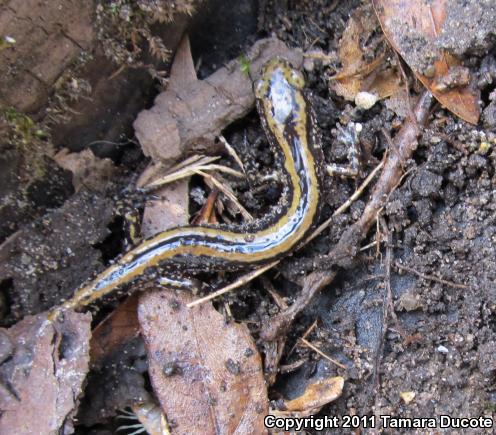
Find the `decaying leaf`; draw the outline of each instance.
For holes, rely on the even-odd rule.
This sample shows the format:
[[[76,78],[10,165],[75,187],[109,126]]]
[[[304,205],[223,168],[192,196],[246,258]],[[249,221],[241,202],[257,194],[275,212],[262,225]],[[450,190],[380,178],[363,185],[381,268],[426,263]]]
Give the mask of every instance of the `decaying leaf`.
[[[138,411],[132,417],[139,420],[138,413],[146,418],[151,408],[147,404],[152,403],[153,398],[145,388],[145,380],[143,373],[146,369],[146,355],[143,341],[139,335],[140,331],[137,316],[138,294],[134,294],[128,298],[113,311],[93,330],[90,343],[91,355],[91,368],[85,393],[78,415],[78,419],[81,424],[89,426],[104,422],[116,415],[118,410],[136,406]]]
[[[72,433],[72,418],[78,403],[78,398],[82,390],[82,384],[88,371],[89,359],[90,314],[66,312],[63,322],[49,323],[43,315],[27,317],[10,328],[3,331],[14,345],[15,351],[11,357],[0,365],[0,408],[2,412],[0,419],[0,434],[29,434]]]
[[[116,168],[111,160],[106,158],[97,158],[90,149],[86,149],[78,153],[70,153],[69,149],[64,148],[54,156],[55,161],[63,168],[72,172],[72,182],[76,192],[80,190],[84,185],[91,190],[102,191],[108,186],[108,183],[116,173]]]
[[[177,179],[172,185],[165,185],[154,191],[156,200],[146,202],[141,230],[143,237],[149,237],[173,227],[188,224],[189,197],[188,192],[189,178]],[[171,69],[168,88],[168,92],[174,93],[185,87],[196,83],[197,79],[188,36],[184,35],[178,47]],[[177,136],[166,136],[172,146],[168,148],[161,148],[161,161],[173,162],[186,153],[185,143],[179,139],[179,131],[173,122],[168,125]],[[145,183],[147,176],[152,176],[154,169],[161,169],[162,163],[152,163],[141,176],[138,185]],[[145,154],[148,142],[141,141]]]
[[[251,78],[241,70],[240,61],[234,61],[227,66],[221,68],[204,80],[192,81],[179,89],[169,88],[158,96],[153,107],[140,113],[134,124],[137,136],[145,154],[151,156],[154,160],[171,161],[171,155],[176,160],[181,156],[184,149],[190,150],[215,147],[215,139],[227,125],[248,113],[254,106],[254,97]],[[254,79],[258,78],[262,66],[267,60],[276,56],[284,57],[296,67],[300,67],[303,61],[303,55],[296,50],[289,49],[285,44],[274,37],[258,41],[246,54]]]
[[[141,371],[146,370],[144,346],[141,337],[137,314],[139,295],[135,294],[129,297],[105,318],[93,331],[90,344],[91,352],[91,364],[92,370],[89,375],[89,385],[78,416],[81,423],[90,426],[107,420],[119,410],[123,415],[119,414],[117,418],[125,420],[122,430],[139,423],[143,425],[149,434],[166,434],[167,425],[164,417],[152,397],[145,389],[145,381],[138,367],[141,366]],[[130,407],[133,412],[126,412],[125,407]]]
[[[189,208],[189,188],[187,180],[180,180],[160,189],[156,193],[156,198],[152,201],[148,201],[143,216],[143,220],[141,230],[143,237],[149,237],[173,227],[180,226],[188,224]]]
[[[128,298],[122,303],[105,319],[93,330],[90,344],[91,354],[91,362],[92,366],[99,366],[106,356],[108,356],[125,343],[139,335],[139,326],[137,316],[137,308],[139,296],[137,293]]]
[[[468,69],[462,67],[460,60],[436,47],[436,42],[442,30],[446,17],[446,9],[449,5],[448,0],[416,0],[407,2],[400,0],[374,0],[373,4],[385,35],[392,46],[403,58],[418,78],[433,94],[442,105],[465,121],[476,124],[479,118],[480,112],[478,105],[479,91],[469,85]],[[464,26],[458,26],[459,32],[465,32]]]
[[[331,86],[337,94],[350,101],[354,100],[355,96],[359,91],[361,86],[361,78],[356,76],[363,65],[363,54],[360,45],[360,35],[363,30],[360,22],[351,16],[342,37],[339,47],[339,56],[342,66],[342,70],[332,78]]]
[[[379,99],[387,98],[399,90],[401,85],[400,77],[397,71],[392,68],[384,69],[385,60],[383,55],[372,60],[366,58],[370,56],[368,48],[362,46],[362,41],[367,39],[375,29],[376,25],[368,16],[365,10],[360,9],[350,17],[339,46],[339,58],[343,68],[331,78],[330,86],[337,94],[350,101],[354,101],[359,93],[366,92],[374,95]]]
[[[344,378],[340,376],[320,380],[307,386],[303,394],[295,399],[284,402],[283,406],[285,410],[291,412],[296,411],[300,412],[304,411],[313,410],[321,407],[335,400],[341,396],[344,385]]]
[[[262,371],[261,360],[247,328],[243,325],[225,322],[224,318],[208,303],[189,309],[185,305],[194,299],[186,293],[175,294],[170,291],[159,291],[142,296],[139,311],[139,318],[148,353],[150,378],[155,391],[174,433],[180,434],[201,433],[228,433],[233,434],[264,433],[263,418],[267,413],[267,393]]]

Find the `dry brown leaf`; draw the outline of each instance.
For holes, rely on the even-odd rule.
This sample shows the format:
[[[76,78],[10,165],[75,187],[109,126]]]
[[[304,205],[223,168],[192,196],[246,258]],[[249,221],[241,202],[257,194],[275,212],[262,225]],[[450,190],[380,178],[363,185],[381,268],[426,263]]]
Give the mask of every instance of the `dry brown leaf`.
[[[137,293],[128,298],[113,311],[93,330],[90,345],[91,362],[92,366],[99,366],[101,361],[107,356],[112,353],[126,342],[139,335],[139,327],[137,315],[137,308],[139,296]]]
[[[189,210],[189,185],[187,180],[181,180],[175,182],[160,189],[154,193],[155,199],[152,201],[148,201],[144,211],[141,231],[145,238],[150,237],[160,232],[174,227],[188,224]]]
[[[90,314],[66,312],[62,323],[49,323],[43,315],[29,316],[8,329],[3,330],[15,347],[14,354],[0,366],[0,408],[2,412],[0,419],[0,434],[25,434],[72,433],[72,418],[78,403],[78,397],[82,390],[82,384],[88,371],[89,360]]]
[[[411,113],[411,108],[409,98],[406,89],[403,89],[393,95],[384,102],[388,110],[390,110],[400,117],[405,118]]]
[[[389,68],[374,75],[370,84],[366,86],[367,90],[377,95],[379,99],[384,99],[394,95],[403,90],[404,88],[401,83],[400,78],[396,70]]]
[[[204,80],[191,81],[178,88],[169,84],[168,89],[157,97],[153,107],[140,113],[134,124],[137,136],[145,154],[150,156],[155,160],[176,161],[185,150],[196,150],[207,147],[211,150],[215,145],[215,139],[227,125],[245,115],[254,107],[254,97],[251,78],[243,72],[238,59],[225,67],[221,68]],[[277,56],[284,57],[298,69],[302,64],[304,58],[299,51],[290,49],[282,42],[274,37],[256,42],[246,55],[250,64],[253,79],[259,78],[261,67],[267,60]]]
[[[374,0],[373,4],[385,35],[392,46],[404,59],[413,71],[418,79],[428,88],[442,105],[465,121],[476,124],[479,118],[480,112],[478,104],[479,96],[479,91],[466,84],[467,69],[463,69],[459,60],[437,48],[435,42],[443,27],[446,16],[446,9],[450,3],[446,0],[414,0],[407,2],[400,0]],[[464,33],[464,27],[460,26],[459,31]]]
[[[396,70],[389,68],[381,71],[381,67],[384,63],[384,56],[380,56],[372,61],[365,61],[366,53],[361,45],[361,39],[367,39],[364,35],[371,34],[375,27],[367,17],[363,10],[359,10],[349,20],[340,42],[339,55],[342,65],[342,70],[331,78],[330,86],[337,94],[350,101],[354,101],[357,95],[361,92],[367,92],[375,95],[379,99],[387,98],[399,90],[401,81],[399,75]]]
[[[102,191],[107,187],[108,183],[116,173],[116,168],[111,160],[106,158],[97,158],[90,149],[86,149],[78,153],[71,153],[68,149],[64,148],[55,155],[54,158],[58,165],[73,173],[72,181],[75,191],[79,191],[83,186],[87,187],[91,190]]]
[[[292,400],[286,401],[284,403],[285,410],[293,412],[295,411],[302,412],[321,407],[335,400],[341,396],[344,385],[344,378],[340,376],[319,380],[317,382],[309,384],[302,395]]]
[[[194,299],[186,293],[174,294],[168,290],[143,295],[138,315],[149,358],[149,371],[152,385],[170,424],[174,427],[173,432],[177,434],[218,433],[240,434],[251,433],[264,434],[263,418],[267,413],[268,398],[262,370],[261,358],[245,325],[226,323],[222,315],[215,311],[211,304],[205,304],[189,309],[185,306]]]
[[[141,230],[142,235],[146,238],[176,226],[187,225],[189,215],[189,178],[185,178],[160,188],[154,191],[155,200],[147,203],[144,212]],[[198,82],[191,53],[189,38],[185,35],[178,47],[171,70],[168,88],[168,92],[174,93],[187,86]],[[170,148],[161,148],[161,160],[171,162],[175,161],[181,156],[185,154],[184,142],[181,142],[175,121],[169,124],[176,136],[168,136]],[[140,176],[140,183],[144,182],[148,172],[153,173],[153,162],[152,167]],[[141,141],[143,147],[150,143]],[[167,131],[167,122],[164,127]],[[155,146],[154,142],[151,146]]]
[[[363,31],[363,28],[358,20],[351,16],[342,37],[339,46],[339,56],[342,66],[342,70],[332,78],[331,87],[337,94],[348,100],[352,101],[360,90],[362,79],[356,75],[363,65],[363,54],[360,45],[360,36]]]
[[[86,426],[91,426],[107,421],[116,415],[118,410],[123,410],[131,405],[135,413],[132,417],[146,422],[145,427],[150,423],[160,423],[159,415],[153,411],[153,398],[145,388],[145,380],[142,372],[146,370],[144,366],[145,354],[143,341],[140,336],[140,330],[137,316],[138,294],[134,294],[128,298],[112,312],[93,330],[90,343],[91,353],[91,371],[88,377],[88,383],[83,400],[78,413],[79,423]]]

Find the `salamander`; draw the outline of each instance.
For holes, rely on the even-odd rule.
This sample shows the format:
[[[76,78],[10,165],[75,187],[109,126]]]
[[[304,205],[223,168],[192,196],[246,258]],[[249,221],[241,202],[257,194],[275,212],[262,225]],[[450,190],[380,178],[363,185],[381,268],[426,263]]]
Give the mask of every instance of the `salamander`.
[[[166,282],[175,286],[190,288],[192,282],[189,278],[177,277],[172,272],[179,269],[188,271],[192,263],[199,269],[203,263],[211,270],[236,270],[250,267],[282,257],[296,248],[303,240],[313,226],[319,209],[319,201],[323,176],[323,161],[319,138],[310,104],[304,90],[305,82],[303,75],[283,59],[277,58],[268,62],[264,67],[261,77],[254,87],[258,112],[268,140],[281,164],[287,182],[285,200],[279,202],[278,211],[272,218],[261,219],[256,226],[232,229],[208,226],[185,226],[163,231],[139,244],[94,278],[76,290],[75,295],[57,308],[57,312],[72,308],[81,308],[145,276],[157,276],[159,270],[172,271]]]

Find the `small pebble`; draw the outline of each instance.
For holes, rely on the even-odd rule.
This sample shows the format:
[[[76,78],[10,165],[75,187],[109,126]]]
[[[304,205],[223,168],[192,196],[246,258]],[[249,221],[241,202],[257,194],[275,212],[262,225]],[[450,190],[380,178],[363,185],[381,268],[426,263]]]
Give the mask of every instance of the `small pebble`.
[[[367,110],[374,106],[375,104],[378,100],[379,99],[377,95],[367,92],[359,92],[355,97],[355,103],[358,109]]]

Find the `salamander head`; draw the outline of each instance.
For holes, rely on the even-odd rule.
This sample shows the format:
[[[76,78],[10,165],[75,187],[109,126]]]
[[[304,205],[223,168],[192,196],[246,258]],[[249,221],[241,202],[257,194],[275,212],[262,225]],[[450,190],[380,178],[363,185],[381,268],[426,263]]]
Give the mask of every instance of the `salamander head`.
[[[281,86],[287,86],[299,90],[303,89],[305,85],[305,80],[303,74],[292,66],[286,59],[280,58],[273,58],[264,65],[261,76],[255,87],[256,99],[262,99],[268,97],[271,89],[277,84]]]
[[[260,115],[268,123],[271,130],[278,129],[282,132],[288,124],[294,124],[296,119],[302,119],[305,115],[305,106],[302,102],[301,96],[305,81],[303,76],[298,70],[294,69],[288,61],[280,58],[276,58],[271,60],[264,66],[261,77],[255,87],[255,92]]]

